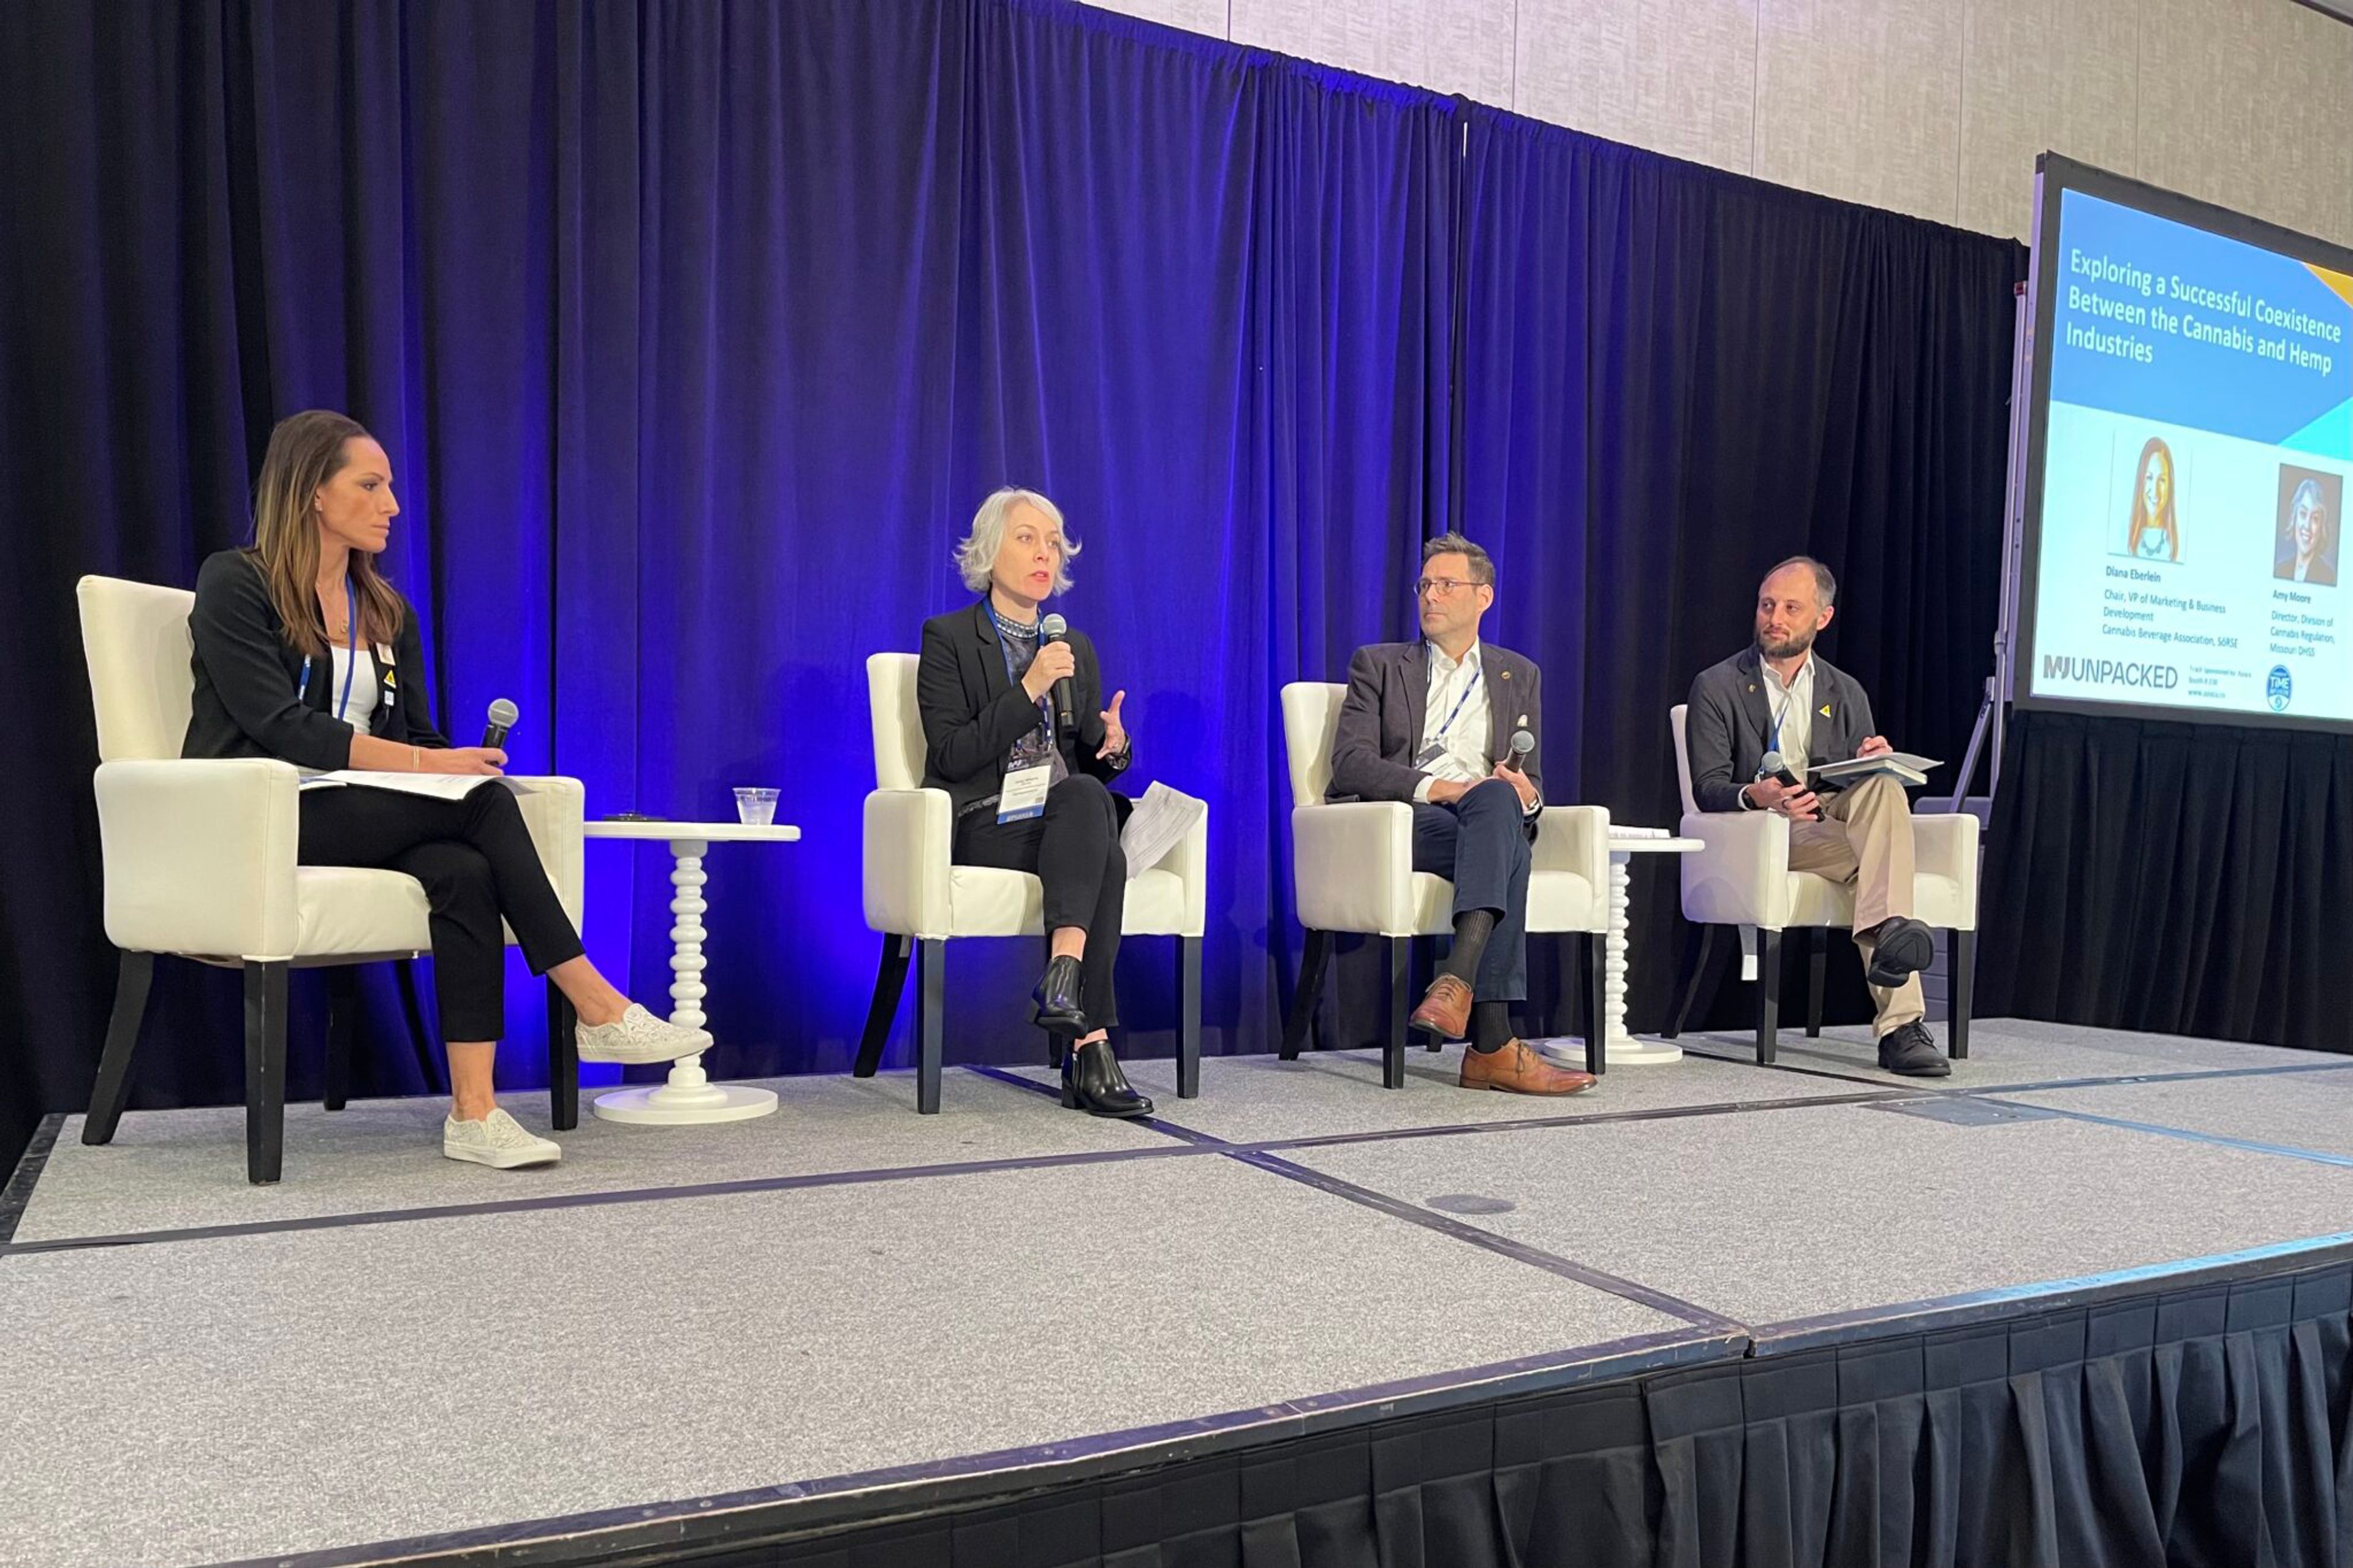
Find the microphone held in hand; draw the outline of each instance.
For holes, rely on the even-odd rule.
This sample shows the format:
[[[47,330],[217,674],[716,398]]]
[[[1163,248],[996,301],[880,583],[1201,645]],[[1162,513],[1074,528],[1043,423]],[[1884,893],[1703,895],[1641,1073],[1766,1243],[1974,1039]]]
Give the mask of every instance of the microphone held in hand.
[[[502,698],[492,701],[489,708],[481,746],[487,749],[501,749],[504,747],[509,731],[519,717],[519,710],[512,700]]]
[[[1065,676],[1057,679],[1051,687],[1051,700],[1059,731],[1071,732],[1074,731],[1074,683],[1072,678]],[[1046,643],[1060,643],[1066,640],[1068,629],[1066,621],[1059,615],[1047,615],[1040,622],[1041,637]]]
[[[1512,771],[1525,773],[1527,759],[1532,754],[1536,742],[1531,731],[1525,728],[1516,729],[1511,738],[1509,755],[1504,764]]]
[[[1803,787],[1801,782],[1788,767],[1783,754],[1777,749],[1766,752],[1761,760],[1757,775],[1759,779],[1772,779],[1792,790]]]

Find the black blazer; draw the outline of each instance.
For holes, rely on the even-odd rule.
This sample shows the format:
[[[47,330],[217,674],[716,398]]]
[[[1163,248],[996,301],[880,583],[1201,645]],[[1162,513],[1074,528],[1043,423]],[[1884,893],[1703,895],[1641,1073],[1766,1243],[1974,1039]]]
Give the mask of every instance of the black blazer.
[[[208,557],[200,571],[190,622],[194,643],[192,714],[181,753],[185,758],[274,757],[310,769],[331,771],[349,767],[353,727],[331,715],[337,690],[329,657],[312,659],[307,695],[301,692],[303,655],[288,642],[260,571],[248,552],[231,549]],[[398,743],[445,749],[449,743],[431,724],[426,705],[426,678],[417,618],[406,601],[390,668],[378,658],[376,706],[369,720],[370,733]]]
[[[1693,682],[1687,702],[1685,738],[1696,804],[1703,812],[1741,811],[1740,790],[1754,779],[1766,750],[1773,717],[1759,653],[1753,647],[1702,672]],[[1864,740],[1876,732],[1868,697],[1859,683],[1816,653],[1810,739],[1807,751],[1810,763],[1853,759]],[[1820,794],[1833,793],[1846,786],[1832,780],[1812,786]]]
[[[1040,721],[1039,708],[1007,673],[1004,651],[985,600],[927,620],[923,627],[916,696],[926,742],[924,787],[947,790],[956,818],[1001,793],[1006,763],[1016,742]],[[1073,629],[1067,637],[1075,656],[1074,695],[1075,736],[1064,731],[1056,738],[1065,763],[1072,773],[1089,773],[1109,783],[1125,770],[1132,757],[1096,758],[1105,738],[1100,670],[1091,638]]]
[[[1411,802],[1425,774],[1413,766],[1425,724],[1429,675],[1424,640],[1362,647],[1351,657],[1348,685],[1335,738],[1327,799]],[[1501,759],[1523,717],[1537,744],[1525,760],[1525,772],[1541,800],[1542,719],[1539,668],[1526,658],[1482,640],[1480,646],[1489,711],[1489,763]],[[1527,816],[1531,837],[1541,807]]]

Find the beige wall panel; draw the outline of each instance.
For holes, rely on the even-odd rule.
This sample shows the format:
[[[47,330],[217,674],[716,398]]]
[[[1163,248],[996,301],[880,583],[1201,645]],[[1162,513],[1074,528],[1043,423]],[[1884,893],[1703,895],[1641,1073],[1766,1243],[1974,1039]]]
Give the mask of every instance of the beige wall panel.
[[[2047,149],[2125,175],[2137,175],[2137,30],[2145,0],[1967,0],[1962,29],[1959,224],[1972,229],[2025,239],[2031,235],[2033,161]]]
[[[1757,153],[1753,173],[1767,180],[1949,223],[1957,219],[1962,5],[1950,0],[1762,0],[1757,62]]]
[[[2255,149],[2264,167],[2256,215],[2340,244],[2353,243],[2353,27],[2300,5],[2282,5],[2264,8],[2259,37],[2261,55],[2254,113]]]
[[[1229,13],[1232,41],[1270,48],[1379,78],[1469,97],[1492,105],[1508,106],[1512,99],[1514,0],[1231,0]]]
[[[2244,210],[2262,205],[2253,198],[2263,163],[2254,96],[2270,77],[2263,56],[2263,16],[2268,11],[2292,9],[2288,0],[2147,0],[2139,38],[2137,176],[2201,199]]]
[[[1228,35],[1228,0],[1083,0],[1098,7],[1221,38]]]
[[[1518,0],[1515,111],[1617,141],[1743,173],[1749,171],[1754,144],[1757,0]]]

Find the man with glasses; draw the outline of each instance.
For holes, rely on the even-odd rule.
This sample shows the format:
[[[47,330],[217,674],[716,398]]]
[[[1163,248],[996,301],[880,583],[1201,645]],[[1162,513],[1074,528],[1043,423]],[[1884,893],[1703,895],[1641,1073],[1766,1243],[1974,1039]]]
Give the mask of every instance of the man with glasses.
[[[1409,802],[1414,811],[1413,868],[1451,879],[1455,889],[1452,944],[1443,966],[1409,1018],[1413,1026],[1446,1039],[1469,1037],[1459,1082],[1462,1088],[1563,1096],[1592,1087],[1593,1077],[1548,1062],[1512,1034],[1507,1005],[1525,998],[1525,908],[1535,822],[1543,808],[1535,738],[1542,733],[1538,668],[1531,660],[1479,640],[1479,622],[1494,600],[1495,568],[1484,549],[1451,531],[1427,541],[1416,589],[1421,640],[1366,646],[1354,654],[1333,752],[1329,799]],[[1521,731],[1531,742],[1524,754],[1513,749]]]
[[[1919,972],[1933,961],[1933,933],[1911,914],[1915,884],[1912,824],[1905,789],[1894,776],[1877,773],[1846,788],[1832,781],[1808,782],[1809,763],[1885,753],[1891,745],[1875,732],[1869,699],[1859,683],[1812,651],[1815,638],[1833,619],[1836,584],[1829,567],[1800,555],[1778,564],[1759,586],[1749,647],[1697,676],[1689,692],[1685,738],[1695,802],[1702,812],[1765,811],[1789,822],[1788,869],[1818,873],[1854,889],[1853,938],[1862,952],[1874,1006],[1879,1066],[1903,1076],[1943,1077],[1950,1068],[1926,1026]]]

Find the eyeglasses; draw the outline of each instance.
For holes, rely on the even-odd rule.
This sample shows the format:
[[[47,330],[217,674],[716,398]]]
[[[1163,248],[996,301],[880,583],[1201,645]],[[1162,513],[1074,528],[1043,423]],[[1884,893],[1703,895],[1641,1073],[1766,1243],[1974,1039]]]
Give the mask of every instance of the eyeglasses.
[[[1472,583],[1449,578],[1419,578],[1414,585],[1416,598],[1432,595],[1448,598],[1459,591],[1478,585]]]

